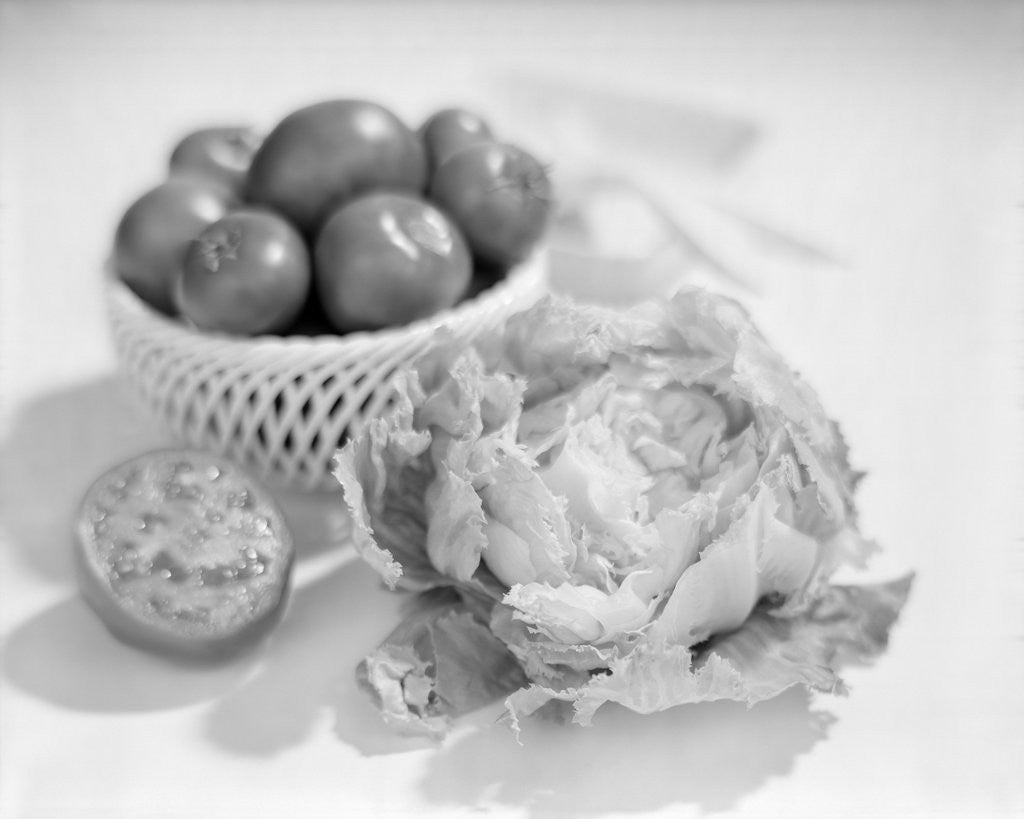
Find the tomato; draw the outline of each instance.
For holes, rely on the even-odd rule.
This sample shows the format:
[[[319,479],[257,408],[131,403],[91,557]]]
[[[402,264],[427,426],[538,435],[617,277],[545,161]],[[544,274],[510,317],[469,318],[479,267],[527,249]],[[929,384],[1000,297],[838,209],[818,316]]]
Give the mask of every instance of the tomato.
[[[544,233],[552,211],[552,189],[546,170],[532,155],[513,145],[498,143],[482,143],[463,149],[448,159],[434,171],[429,197],[447,212],[462,230],[473,252],[483,261],[501,266],[516,264],[526,258]]]
[[[234,333],[253,334],[281,331],[288,327],[301,310],[310,287],[311,276],[309,254],[304,239],[292,225],[276,213],[252,208],[244,208],[232,212],[210,225],[190,244],[176,294],[179,311],[200,328]]]
[[[271,131],[254,157],[247,180],[246,195],[250,201],[275,208],[293,221],[303,232],[312,235],[329,211],[373,187],[421,193],[426,184],[426,161],[424,149],[418,137],[391,111],[375,103],[355,100],[337,100],[319,103],[290,114]]]
[[[256,643],[278,622],[288,591],[295,550],[285,520],[270,494],[229,461],[201,453],[165,450],[144,455],[120,465],[100,477],[87,491],[76,522],[76,570],[82,595],[116,637],[134,646],[187,658],[208,659],[224,657]]]
[[[461,233],[439,209],[419,198],[401,194],[382,192],[365,195],[340,208],[329,217],[317,239],[314,251],[314,276],[321,303],[333,325],[342,331],[403,324],[454,305],[467,288],[472,274],[471,256]]]
[[[419,132],[427,152],[428,162],[432,168],[436,168],[452,155],[462,149],[478,143],[494,141],[494,136],[488,123],[474,112],[459,108],[448,108],[436,112],[425,121]]]
[[[117,274],[138,295],[156,309],[169,313],[174,311],[173,294],[176,280],[180,275],[188,244],[209,224],[217,220],[227,212],[230,202],[224,190],[207,182],[182,177],[169,180],[144,194],[129,207],[121,219],[115,234],[114,265]]]
[[[260,143],[260,136],[250,127],[235,126],[206,128],[186,135],[174,148],[169,158],[169,170],[172,175],[198,176],[223,185],[236,196],[241,194],[251,161]]]

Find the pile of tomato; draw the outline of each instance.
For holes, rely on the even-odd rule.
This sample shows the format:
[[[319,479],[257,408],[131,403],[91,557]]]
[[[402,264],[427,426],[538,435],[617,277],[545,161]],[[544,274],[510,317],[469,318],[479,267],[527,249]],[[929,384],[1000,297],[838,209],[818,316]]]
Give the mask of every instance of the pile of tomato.
[[[362,100],[331,100],[291,112],[262,139],[252,129],[241,127],[208,128],[188,135],[172,150],[169,178],[130,205],[116,229],[114,262],[117,274],[138,296],[163,313],[179,315],[201,329],[241,334],[301,332],[319,323],[338,333],[401,325],[447,308],[494,282],[531,254],[545,231],[552,209],[551,184],[543,164],[521,147],[498,140],[485,119],[469,110],[450,108],[436,112],[415,132],[385,106]]]

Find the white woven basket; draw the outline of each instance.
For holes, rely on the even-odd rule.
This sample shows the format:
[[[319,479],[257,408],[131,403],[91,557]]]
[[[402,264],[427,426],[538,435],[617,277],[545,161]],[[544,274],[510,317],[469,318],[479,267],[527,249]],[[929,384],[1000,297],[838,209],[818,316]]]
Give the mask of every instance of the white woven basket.
[[[546,289],[546,256],[538,254],[497,285],[451,309],[402,327],[336,336],[267,336],[244,338],[199,331],[150,308],[122,283],[111,277],[107,285],[108,312],[120,366],[144,402],[182,443],[225,455],[253,469],[261,477],[277,485],[310,490],[336,488],[330,472],[332,458],[340,443],[387,407],[393,393],[392,378],[396,370],[422,352],[438,329],[445,326],[459,338],[469,339],[482,332],[499,330],[507,317],[534,302]]]

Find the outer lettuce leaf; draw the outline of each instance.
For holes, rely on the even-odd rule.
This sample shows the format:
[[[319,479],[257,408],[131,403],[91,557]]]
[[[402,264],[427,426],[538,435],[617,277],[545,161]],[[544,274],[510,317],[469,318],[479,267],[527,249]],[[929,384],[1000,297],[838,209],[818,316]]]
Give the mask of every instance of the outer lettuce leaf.
[[[831,693],[847,692],[838,672],[844,664],[869,662],[886,648],[889,632],[909,594],[913,576],[907,576],[887,583],[873,586],[835,586],[799,618],[778,618],[765,609],[747,620],[740,629],[715,640],[700,651],[648,640],[611,662],[608,672],[596,675],[579,687],[558,689],[538,684],[512,694],[506,701],[512,726],[553,699],[572,703],[575,723],[589,725],[596,710],[606,702],[615,702],[644,714],[679,705],[721,699],[740,700],[749,705],[776,696],[796,684]]]
[[[353,521],[353,542],[363,559],[379,572],[390,588],[400,585],[409,590],[424,590],[443,583],[443,578],[428,562],[424,549],[427,526],[424,497],[432,476],[427,464],[417,457],[429,439],[424,440],[426,436],[409,439],[413,446],[406,448],[395,443],[401,440],[384,420],[376,420],[369,423],[361,435],[336,454],[334,474],[342,488],[346,504]]]
[[[417,609],[370,655],[357,667],[357,680],[378,706],[386,723],[401,733],[439,738],[446,733],[453,718],[495,701],[524,685],[527,679],[515,658],[508,650],[474,614],[472,608],[455,595],[424,595]]]
[[[697,660],[713,654],[728,661],[742,675],[745,701],[751,703],[775,696],[792,685],[799,684],[834,693],[846,693],[846,687],[836,672],[846,665],[869,663],[886,648],[890,631],[910,594],[914,575],[907,575],[887,583],[859,586],[831,586],[804,615],[794,618],[777,617],[770,608],[757,612],[737,631],[717,639]]]

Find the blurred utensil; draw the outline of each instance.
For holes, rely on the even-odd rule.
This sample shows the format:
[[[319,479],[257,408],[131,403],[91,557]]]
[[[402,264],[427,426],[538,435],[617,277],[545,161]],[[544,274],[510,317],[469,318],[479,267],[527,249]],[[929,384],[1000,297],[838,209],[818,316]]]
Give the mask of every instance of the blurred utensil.
[[[837,264],[825,251],[734,209],[695,198],[677,199],[671,207],[637,183],[622,177],[594,176],[577,180],[567,188],[552,231],[550,281],[553,289],[587,301],[624,306],[649,298],[665,297],[684,283],[700,285],[742,296],[762,296],[765,283],[762,271],[775,264],[829,266]]]

